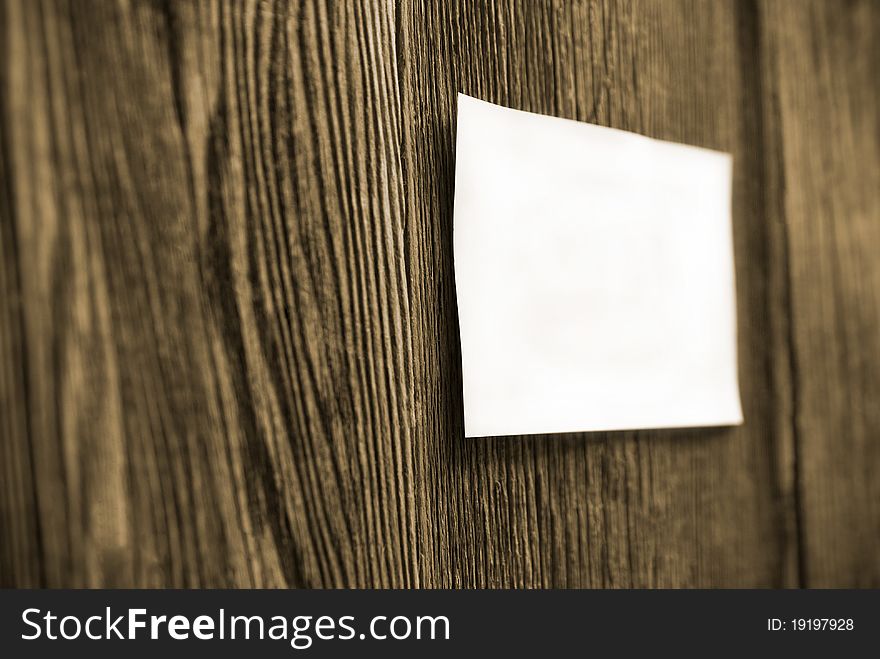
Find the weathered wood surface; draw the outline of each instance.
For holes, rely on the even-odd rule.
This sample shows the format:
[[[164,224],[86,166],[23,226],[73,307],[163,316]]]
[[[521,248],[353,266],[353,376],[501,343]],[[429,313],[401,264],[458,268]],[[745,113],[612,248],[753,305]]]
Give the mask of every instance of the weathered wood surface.
[[[786,237],[786,269],[789,282],[789,363],[791,375],[791,429],[795,438],[801,533],[802,581],[812,586],[830,587],[844,585],[880,588],[880,392],[880,51],[880,2],[821,3],[783,2],[765,2],[762,15],[768,83],[764,113],[772,117],[771,136],[775,184],[767,220],[782,226]]]
[[[880,6],[872,2],[368,2],[84,2],[8,0],[0,13],[0,181],[0,586],[397,586],[620,587],[880,585],[880,411],[880,145],[877,76]],[[508,105],[729,151],[735,155],[734,208],[741,384],[746,423],[742,428],[464,440],[451,245],[455,104],[456,91]]]

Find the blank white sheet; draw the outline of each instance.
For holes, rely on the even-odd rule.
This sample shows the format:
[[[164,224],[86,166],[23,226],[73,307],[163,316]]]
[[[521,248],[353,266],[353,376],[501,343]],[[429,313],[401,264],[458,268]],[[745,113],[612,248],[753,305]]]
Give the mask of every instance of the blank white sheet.
[[[735,290],[731,218],[732,157],[728,154],[653,139],[619,130],[509,109],[459,94],[458,107],[454,215],[454,257],[462,355],[465,432],[466,437],[656,428],[717,426],[743,423],[737,375]]]

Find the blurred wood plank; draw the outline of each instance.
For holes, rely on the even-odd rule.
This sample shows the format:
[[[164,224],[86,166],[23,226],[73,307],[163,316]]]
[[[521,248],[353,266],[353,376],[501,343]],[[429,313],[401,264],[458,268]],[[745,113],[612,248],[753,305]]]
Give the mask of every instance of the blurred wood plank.
[[[10,133],[4,103],[0,103],[0,210],[0,532],[0,585],[15,585],[23,587],[37,587],[42,583],[40,541],[33,475],[33,464],[29,428],[29,403],[27,393],[27,356],[23,348],[25,341],[21,272],[19,268],[14,196],[12,192],[13,173],[10,158]],[[7,90],[6,67],[0,69],[0,89]],[[5,34],[4,24],[0,22],[0,34]]]
[[[763,1],[761,14],[768,93],[766,111],[774,125],[772,136],[778,157],[770,163],[776,169],[775,212],[769,219],[786,231],[790,301],[790,345],[793,398],[793,426],[797,445],[796,473],[801,529],[802,585],[813,587],[880,587],[880,481],[875,474],[880,463],[880,195],[880,101],[878,87],[880,60],[880,4],[867,0],[851,2],[789,2]]]

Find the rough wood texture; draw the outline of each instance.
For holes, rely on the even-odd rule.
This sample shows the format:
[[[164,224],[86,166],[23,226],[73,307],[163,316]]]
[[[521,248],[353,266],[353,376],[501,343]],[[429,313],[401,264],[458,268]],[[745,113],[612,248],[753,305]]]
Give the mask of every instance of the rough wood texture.
[[[450,585],[583,586],[781,585],[786,537],[778,531],[770,429],[775,411],[769,395],[766,303],[763,283],[763,217],[749,212],[751,179],[741,167],[736,182],[737,252],[757,255],[739,263],[740,306],[748,310],[741,325],[742,383],[748,426],[738,429],[625,433],[462,442],[459,359],[452,279],[451,236],[455,92],[460,91],[517,108],[584,120],[734,152],[737,161],[752,161],[739,108],[747,103],[740,92],[737,22],[734,5],[714,3],[622,3],[516,7],[455,3],[425,14],[415,8],[402,23],[414,36],[405,42],[413,55],[404,59],[403,82],[404,115],[418,117],[405,135],[412,301],[416,343],[416,376],[419,407],[430,412],[420,442],[429,450],[423,462],[431,468],[425,483],[439,510],[438,522],[428,527],[432,556],[440,559],[431,581]]]
[[[870,472],[880,466],[880,267],[872,257],[880,244],[877,58],[878,6],[869,2],[444,2],[85,2],[8,0],[0,13],[0,181],[0,586],[490,586],[535,587],[880,585],[880,490]],[[465,441],[462,436],[460,364],[451,247],[456,91],[523,109],[583,120],[733,152],[741,383],[746,425],[734,429],[589,434]]]

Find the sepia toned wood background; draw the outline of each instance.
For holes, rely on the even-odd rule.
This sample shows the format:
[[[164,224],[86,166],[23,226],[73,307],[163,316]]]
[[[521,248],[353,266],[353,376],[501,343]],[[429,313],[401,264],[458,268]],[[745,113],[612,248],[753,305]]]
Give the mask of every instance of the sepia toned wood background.
[[[880,3],[869,0],[638,0],[377,2],[4,0],[0,18],[0,586],[285,587],[880,587]],[[746,422],[742,427],[464,440],[451,236],[456,95],[459,91],[497,103],[731,152],[735,157],[734,212],[741,387]]]

